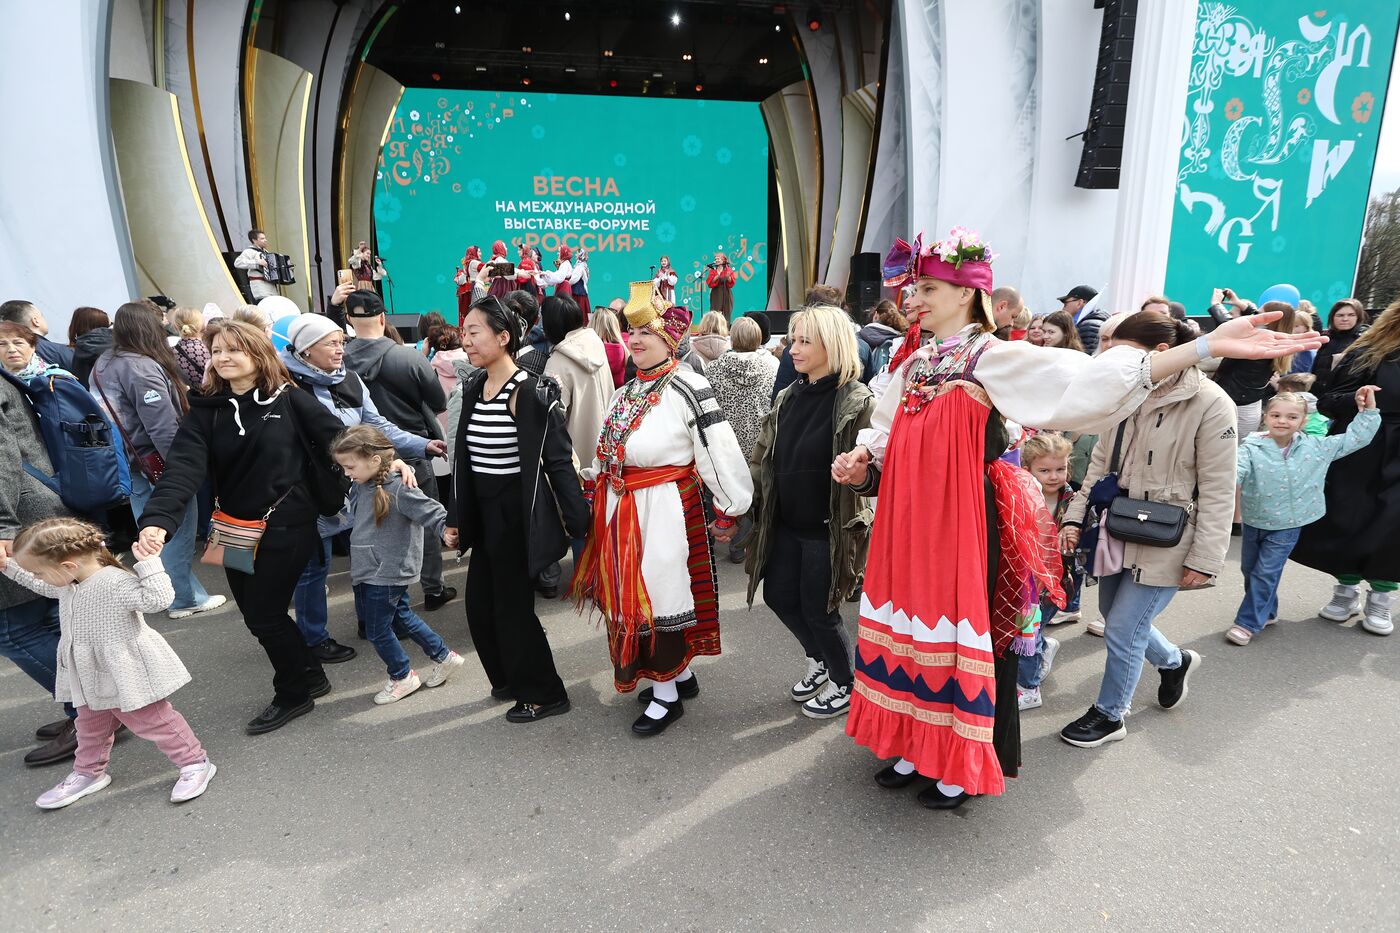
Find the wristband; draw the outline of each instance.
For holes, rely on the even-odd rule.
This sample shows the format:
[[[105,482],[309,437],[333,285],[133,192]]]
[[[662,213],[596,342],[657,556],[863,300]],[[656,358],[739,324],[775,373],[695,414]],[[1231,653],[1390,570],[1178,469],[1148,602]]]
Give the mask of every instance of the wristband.
[[[726,530],[737,525],[737,520],[725,515],[717,513],[714,525],[716,529],[722,530]]]
[[[1203,335],[1196,338],[1195,345],[1199,360],[1203,361],[1212,357],[1212,353],[1209,344],[1208,336]]]

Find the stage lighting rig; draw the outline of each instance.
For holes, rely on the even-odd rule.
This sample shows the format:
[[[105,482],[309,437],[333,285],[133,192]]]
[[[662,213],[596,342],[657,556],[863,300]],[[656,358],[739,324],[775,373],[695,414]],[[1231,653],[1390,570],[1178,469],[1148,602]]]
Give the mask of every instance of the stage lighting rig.
[[[813,4],[808,8],[807,21],[807,26],[812,32],[820,31],[822,27],[822,9],[820,4]]]

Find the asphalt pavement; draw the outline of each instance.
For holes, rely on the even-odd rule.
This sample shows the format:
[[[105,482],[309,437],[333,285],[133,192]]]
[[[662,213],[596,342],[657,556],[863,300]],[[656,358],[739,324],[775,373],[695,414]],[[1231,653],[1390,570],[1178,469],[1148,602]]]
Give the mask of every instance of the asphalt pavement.
[[[1205,656],[1185,704],[1170,713],[1155,706],[1156,672],[1145,672],[1125,741],[1092,751],[1069,747],[1055,733],[1091,704],[1102,673],[1103,643],[1075,624],[1049,630],[1063,645],[1044,689],[1046,706],[1022,715],[1025,768],[1001,798],[976,799],[951,814],[922,810],[912,789],[886,792],[870,780],[881,764],[844,735],[844,721],[809,721],[784,694],[805,669],[798,646],[766,607],[745,608],[743,568],[722,564],[723,657],[697,662],[703,692],[664,736],[641,740],[628,731],[639,705],[613,691],[604,634],[562,601],[538,606],[574,704],[570,714],[527,725],[507,724],[472,653],[460,599],[425,617],[468,662],[449,683],[383,708],[371,703],[386,674],[369,645],[356,639],[348,580],[339,561],[331,592],[332,635],[361,651],[356,660],[327,668],[335,688],[309,715],[272,734],[249,738],[241,728],[270,697],[270,666],[233,607],[184,621],[154,620],[195,677],[173,697],[220,768],[205,797],[178,807],[167,801],[176,771],[150,743],[126,737],[113,750],[111,787],[64,810],[43,813],[32,802],[67,771],[23,767],[33,729],[59,712],[11,663],[0,667],[0,928],[7,930],[847,930],[1400,930],[1400,642],[1315,618],[1330,592],[1328,578],[1291,564],[1284,578],[1280,622],[1244,649],[1223,641],[1241,592],[1235,554],[1219,587],[1177,596],[1159,622],[1169,637]],[[463,587],[466,563],[448,563],[449,581]],[[199,569],[211,591],[228,592],[222,578]]]

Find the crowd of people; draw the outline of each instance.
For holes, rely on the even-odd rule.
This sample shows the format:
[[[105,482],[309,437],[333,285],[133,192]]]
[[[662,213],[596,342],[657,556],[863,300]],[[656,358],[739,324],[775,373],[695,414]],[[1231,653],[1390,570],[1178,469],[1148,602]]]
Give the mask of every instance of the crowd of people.
[[[413,607],[409,588],[421,584],[427,614],[457,598],[442,578],[443,547],[471,554],[463,601],[473,649],[509,722],[524,724],[569,712],[570,700],[536,610],[536,599],[565,596],[605,627],[616,689],[640,701],[631,731],[642,738],[664,734],[700,694],[694,659],[721,654],[718,555],[746,568],[749,605],[758,594],[797,641],[789,699],[813,720],[845,716],[848,735],[886,761],[874,781],[891,790],[928,778],[918,802],[940,810],[1000,792],[1021,767],[1019,714],[1040,707],[1059,644],[1049,628],[1081,620],[1081,589],[1096,581],[1100,614],[1085,627],[1106,640],[1105,672],[1094,704],[1059,735],[1085,749],[1122,739],[1144,663],[1159,671],[1158,704],[1178,708],[1204,660],[1153,625],[1178,592],[1210,586],[1225,572],[1231,533],[1240,535],[1245,597],[1223,638],[1244,647],[1277,621],[1279,581],[1289,558],[1337,577],[1322,617],[1388,635],[1400,568],[1400,457],[1400,301],[1372,322],[1356,301],[1337,302],[1324,325],[1296,291],[1253,305],[1225,291],[1206,334],[1172,301],[1152,295],[1136,311],[1107,314],[1090,286],[1073,287],[1048,314],[1031,314],[1016,289],[993,283],[991,248],[962,228],[929,247],[897,241],[884,266],[894,300],[848,312],[837,289],[816,285],[780,335],[763,312],[693,314],[675,303],[669,265],[608,306],[589,309],[586,254],[561,254],[553,271],[524,246],[513,263],[499,241],[486,261],[471,247],[459,270],[458,322],[424,314],[415,344],[404,344],[366,278],[339,284],[323,312],[279,316],[272,297],[232,314],[143,302],[75,312],[67,346],[49,338],[45,316],[28,301],[0,305],[0,650],[65,707],[65,719],[41,727],[29,765],[74,760],[72,773],[36,801],[56,809],[105,788],[113,735],[122,728],[153,741],[181,772],[170,798],[179,803],[203,794],[217,769],[169,698],[191,675],[146,618],[219,612],[227,600],[200,585],[194,560],[222,569],[234,604],[272,667],[271,700],[246,726],[253,736],[285,727],[333,688],[326,668],[358,655],[328,633],[327,572],[336,548],[345,548],[359,630],[385,667],[381,706],[443,684],[466,662]],[[51,398],[82,387],[129,472],[127,499],[110,510],[75,507],[72,458],[55,447]],[[852,643],[842,609],[855,602],[859,618]],[[417,667],[402,640],[424,652]]]

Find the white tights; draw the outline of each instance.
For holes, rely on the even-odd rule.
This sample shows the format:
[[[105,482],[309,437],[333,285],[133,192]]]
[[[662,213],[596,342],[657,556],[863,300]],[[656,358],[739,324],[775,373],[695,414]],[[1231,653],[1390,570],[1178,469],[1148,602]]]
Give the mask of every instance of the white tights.
[[[679,698],[677,683],[689,680],[693,675],[688,666],[675,678],[667,681],[654,681],[653,686],[653,702],[649,704],[645,711],[645,715],[659,721],[667,715],[667,709],[654,701],[659,700],[674,704]]]

